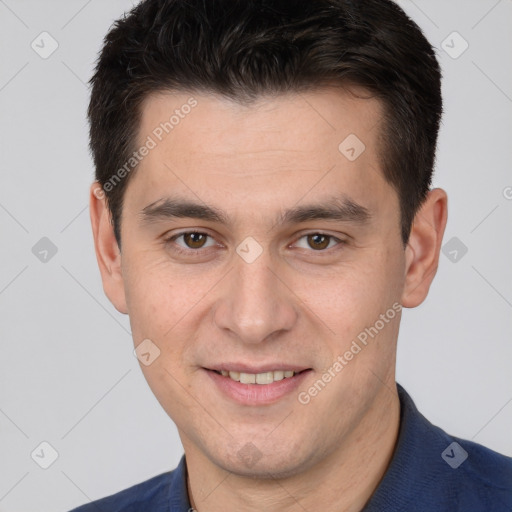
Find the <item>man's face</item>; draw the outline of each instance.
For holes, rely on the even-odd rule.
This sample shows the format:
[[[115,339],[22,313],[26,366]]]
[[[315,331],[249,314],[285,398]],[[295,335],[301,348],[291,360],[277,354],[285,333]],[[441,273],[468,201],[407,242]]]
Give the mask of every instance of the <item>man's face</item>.
[[[385,313],[401,300],[404,284],[405,255],[400,234],[398,194],[383,178],[377,141],[380,132],[381,106],[376,99],[362,99],[336,89],[262,99],[247,107],[223,99],[195,94],[160,94],[145,101],[139,135],[140,147],[151,137],[156,144],[141,161],[125,192],[121,228],[122,252],[121,259],[122,281],[126,302],[116,307],[129,313],[135,346],[149,338],[161,354],[142,371],[158,400],[177,425],[186,450],[196,450],[218,466],[239,474],[280,475],[299,473],[355,439],[356,430],[375,404],[384,404],[394,383],[395,350],[400,314]],[[205,218],[201,209],[190,210],[187,217],[170,215],[179,210],[165,200],[198,204],[220,212],[220,218]],[[181,117],[168,134],[157,128],[179,109]],[[340,216],[323,218],[318,209],[334,208],[335,202],[342,207]],[[308,391],[330,369],[331,381]],[[236,382],[238,372],[244,381],[272,382],[264,385]],[[192,108],[182,108],[192,96],[198,103]],[[284,378],[284,371],[298,372],[292,377]],[[343,357],[352,347],[353,359]]]

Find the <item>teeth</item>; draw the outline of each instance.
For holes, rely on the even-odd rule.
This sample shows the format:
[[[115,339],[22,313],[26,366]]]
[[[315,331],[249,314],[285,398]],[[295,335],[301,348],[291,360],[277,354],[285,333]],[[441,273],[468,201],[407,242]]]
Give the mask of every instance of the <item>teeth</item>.
[[[261,385],[270,384],[276,381],[282,380],[285,378],[289,378],[295,375],[295,371],[281,371],[283,370],[265,372],[257,374],[251,374],[249,373],[221,370],[222,376],[231,378],[233,380],[246,384],[259,384]]]
[[[255,379],[257,384],[269,384],[273,382],[274,381],[273,376],[273,372],[266,372],[264,373],[256,374],[256,379]]]
[[[284,371],[274,371],[273,374],[273,380],[276,381],[282,380],[284,377]]]
[[[245,373],[241,372],[240,375],[240,382],[244,384],[255,384],[256,382],[256,375],[254,374]]]
[[[240,381],[240,373],[238,372],[231,371],[229,372],[228,373],[230,378],[236,381]]]

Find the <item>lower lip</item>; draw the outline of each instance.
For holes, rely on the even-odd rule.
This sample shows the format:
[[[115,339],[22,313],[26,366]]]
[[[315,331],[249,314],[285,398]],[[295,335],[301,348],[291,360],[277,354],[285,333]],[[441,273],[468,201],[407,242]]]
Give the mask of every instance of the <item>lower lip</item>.
[[[312,370],[306,370],[293,376],[268,384],[243,384],[228,377],[225,377],[212,370],[205,370],[223,394],[230,398],[236,402],[245,405],[262,405],[271,404],[277,401],[295,391]]]

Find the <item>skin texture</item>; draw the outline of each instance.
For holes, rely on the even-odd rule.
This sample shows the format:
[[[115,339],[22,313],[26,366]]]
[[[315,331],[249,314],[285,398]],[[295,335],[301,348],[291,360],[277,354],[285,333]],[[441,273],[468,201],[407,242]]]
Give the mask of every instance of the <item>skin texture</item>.
[[[382,478],[393,452],[399,428],[399,403],[395,385],[395,360],[400,312],[306,405],[299,403],[297,394],[314,384],[366,327],[372,326],[394,303],[413,308],[424,301],[438,265],[439,252],[447,218],[447,196],[441,188],[432,190],[416,217],[406,249],[401,242],[398,194],[383,178],[377,143],[382,112],[377,99],[356,97],[348,92],[326,88],[306,93],[262,98],[250,106],[241,106],[226,99],[202,94],[168,93],[150,96],[144,104],[139,139],[141,145],[155,128],[193,96],[198,104],[142,160],[126,189],[121,224],[122,252],[115,241],[108,211],[97,184],[92,184],[90,211],[99,266],[106,295],[120,312],[129,314],[135,346],[148,338],[160,349],[160,356],[142,370],[157,399],[178,427],[187,458],[192,505],[200,511],[301,510],[360,511]],[[226,362],[252,365],[285,363],[311,369],[298,389],[273,403],[258,406],[237,404],[219,391],[204,368],[215,368]],[[332,195],[347,197],[366,208],[370,215],[366,222],[319,219],[283,226],[275,221],[286,209],[307,204],[321,204]],[[142,209],[171,194],[223,210],[231,224],[188,218],[143,220]],[[365,151],[352,162],[337,147],[351,133],[365,143]],[[248,236],[255,238],[263,252],[250,264],[236,253],[237,246]],[[204,248],[182,237],[170,242],[164,239],[188,230],[208,234]],[[332,237],[327,248],[317,249],[308,236],[319,232]],[[253,458],[250,463],[239,454],[248,452]],[[189,253],[178,255],[176,248],[182,248]]]

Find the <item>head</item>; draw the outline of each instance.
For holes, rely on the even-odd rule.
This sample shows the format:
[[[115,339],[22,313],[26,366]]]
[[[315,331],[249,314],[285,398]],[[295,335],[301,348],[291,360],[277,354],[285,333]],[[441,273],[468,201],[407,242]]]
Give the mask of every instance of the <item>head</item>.
[[[416,25],[390,0],[354,2],[348,0],[246,1],[149,0],[141,3],[113,26],[106,38],[92,82],[89,112],[91,143],[97,179],[91,190],[91,213],[97,253],[105,291],[119,312],[129,313],[135,346],[151,347],[151,364],[141,364],[145,377],[161,404],[177,425],[186,449],[196,450],[218,466],[244,475],[292,474],[321,461],[355,431],[375,403],[385,404],[388,385],[394,381],[395,352],[401,309],[422,303],[435,273],[446,217],[445,192],[430,189],[441,110],[440,71],[433,50]],[[237,394],[218,372],[243,371],[248,374],[287,369],[301,372],[290,385],[283,380],[281,393],[270,391],[266,399]],[[258,452],[257,462],[248,464],[244,453],[250,441]]]

